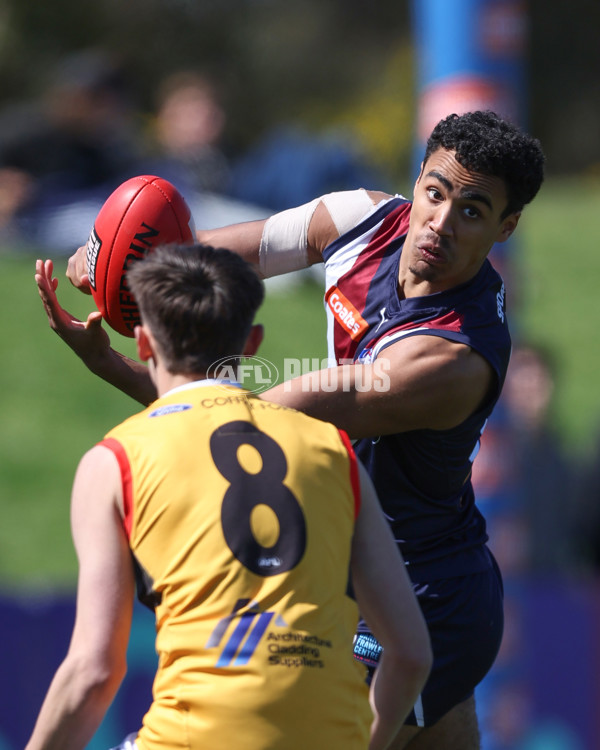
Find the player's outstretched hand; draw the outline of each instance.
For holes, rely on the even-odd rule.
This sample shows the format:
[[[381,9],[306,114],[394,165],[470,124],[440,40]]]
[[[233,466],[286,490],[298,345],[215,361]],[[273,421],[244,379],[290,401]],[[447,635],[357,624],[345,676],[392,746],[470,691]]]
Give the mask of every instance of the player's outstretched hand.
[[[87,294],[91,294],[87,265],[87,260],[86,255],[87,249],[85,245],[78,248],[74,254],[69,257],[66,275],[70,282],[79,290]]]
[[[92,311],[85,322],[81,321],[70,314],[59,304],[56,294],[58,279],[53,276],[54,269],[52,260],[43,261],[38,259],[36,263],[35,280],[50,326],[84,362],[88,362],[95,357],[110,348],[110,340],[108,335],[101,325],[102,316],[99,311]]]

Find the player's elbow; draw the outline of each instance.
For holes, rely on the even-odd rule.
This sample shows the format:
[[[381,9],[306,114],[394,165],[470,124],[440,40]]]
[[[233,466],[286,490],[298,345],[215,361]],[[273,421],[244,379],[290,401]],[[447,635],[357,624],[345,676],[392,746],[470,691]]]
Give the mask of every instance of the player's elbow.
[[[94,673],[95,683],[95,689],[100,692],[105,692],[112,697],[117,691],[126,674],[127,668],[125,654],[116,658],[102,661],[98,660],[96,663],[96,668]]]
[[[125,676],[127,669],[125,656],[110,658],[91,653],[89,654],[81,654],[71,659],[71,672],[74,684],[78,685],[77,692],[87,702],[93,702],[99,705],[108,705],[112,700]]]

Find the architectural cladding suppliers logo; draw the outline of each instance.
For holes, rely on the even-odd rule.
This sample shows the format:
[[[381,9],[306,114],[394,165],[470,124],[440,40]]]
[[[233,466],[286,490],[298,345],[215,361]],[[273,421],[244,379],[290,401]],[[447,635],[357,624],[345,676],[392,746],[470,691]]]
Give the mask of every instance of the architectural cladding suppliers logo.
[[[279,370],[273,363],[264,358],[256,356],[245,357],[240,361],[239,357],[226,356],[218,360],[209,367],[206,374],[210,378],[235,382],[251,392],[260,393],[277,384],[279,377]]]
[[[207,649],[219,647],[226,632],[232,622],[237,623],[232,633],[225,643],[215,664],[218,669],[230,666],[238,667],[247,665],[267,628],[275,614],[274,612],[260,612],[258,605],[245,599],[240,599],[236,603],[231,613],[219,621],[206,644]],[[281,624],[285,625],[282,620]]]
[[[326,658],[332,647],[332,640],[303,632],[297,632],[289,628],[282,616],[273,611],[262,611],[258,603],[247,599],[238,599],[230,614],[219,620],[205,645],[205,649],[218,649],[214,666],[218,669],[246,667],[255,654],[271,667],[323,669],[326,665]]]

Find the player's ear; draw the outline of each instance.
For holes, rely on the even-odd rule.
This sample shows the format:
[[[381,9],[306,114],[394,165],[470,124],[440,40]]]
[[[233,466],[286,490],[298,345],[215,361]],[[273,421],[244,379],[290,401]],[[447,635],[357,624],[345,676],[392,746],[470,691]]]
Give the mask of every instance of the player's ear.
[[[512,235],[518,224],[521,215],[520,211],[509,215],[501,222],[500,229],[496,241],[500,243],[504,242]]]
[[[134,334],[136,341],[138,357],[141,361],[146,362],[154,357],[154,350],[151,337],[148,330],[146,329],[144,325],[137,325],[134,329]]]
[[[251,328],[242,352],[242,356],[253,356],[258,350],[264,338],[264,327],[260,324],[254,324]]]

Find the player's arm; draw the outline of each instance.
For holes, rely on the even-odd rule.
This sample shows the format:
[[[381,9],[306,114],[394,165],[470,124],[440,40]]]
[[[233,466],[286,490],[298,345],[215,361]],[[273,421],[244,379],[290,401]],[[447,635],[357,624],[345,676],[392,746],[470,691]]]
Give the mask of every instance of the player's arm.
[[[121,501],[121,479],[116,457],[107,449],[97,445],[83,457],[77,470],[72,492],[71,513],[72,534],[79,563],[76,618],[68,652],[51,683],[26,750],[81,750],[86,747],[102,720],[126,672],[126,653],[131,623],[134,593],[134,577],[128,544],[122,524],[119,508]]]
[[[461,423],[481,406],[489,395],[495,377],[489,363],[470,347],[435,336],[407,337],[387,347],[373,363],[344,365],[302,375],[264,392],[263,398],[290,406],[318,418],[331,422],[354,438],[396,433],[418,429],[448,429]]]
[[[371,210],[376,203],[389,196],[383,193],[360,190],[334,193],[321,197],[308,204],[273,215],[270,219],[236,224],[218,229],[197,232],[197,241],[232,250],[257,266],[265,278],[308,266],[321,261],[324,248],[342,232],[346,231]],[[112,349],[107,335],[101,326],[101,316],[97,311],[91,312],[85,322],[78,321],[61,308],[56,297],[57,280],[52,278],[52,261],[36,261],[36,282],[51,326],[92,372],[145,406],[155,399],[156,393],[148,373],[144,366]],[[71,283],[83,292],[90,293],[86,256],[86,246],[82,246],[68,259],[67,276]]]
[[[356,225],[387,194],[359,189],[350,191],[340,191],[324,195],[305,204],[279,212],[265,220],[240,224],[212,230],[197,232],[198,241],[217,247],[224,247],[234,251],[259,268],[264,278],[294,271],[321,262],[323,250],[335,239]]]
[[[58,279],[53,277],[53,264],[51,260],[36,260],[35,281],[51,328],[59,335],[91,371],[137,401],[145,405],[156,399],[156,391],[146,366],[112,349],[108,335],[101,325],[102,317],[99,311],[95,310],[89,314],[86,321],[80,321],[62,308],[58,301],[56,294]]]
[[[357,520],[352,547],[351,570],[354,589],[360,613],[384,649],[370,689],[370,699],[374,717],[369,750],[385,750],[400,730],[408,714],[414,705],[428,676],[433,661],[427,628],[404,565],[404,561],[395,543],[390,529],[382,514],[372,483],[363,466],[359,463],[361,486],[361,509]]]
[[[265,278],[300,269],[322,261],[322,251],[338,236],[351,228],[380,201],[391,196],[379,191],[354,190],[331,193],[315,199],[306,204],[277,213],[263,220],[244,222],[208,230],[197,230],[196,237],[199,242],[235,252],[257,267]],[[81,246],[68,260],[67,277],[75,287],[86,293],[90,293],[86,256],[86,246]]]
[[[266,220],[256,220],[258,221],[244,222],[208,230],[196,230],[196,237],[198,242],[218,248],[225,248],[234,251],[241,256],[248,262],[255,266],[259,266],[259,248]]]

